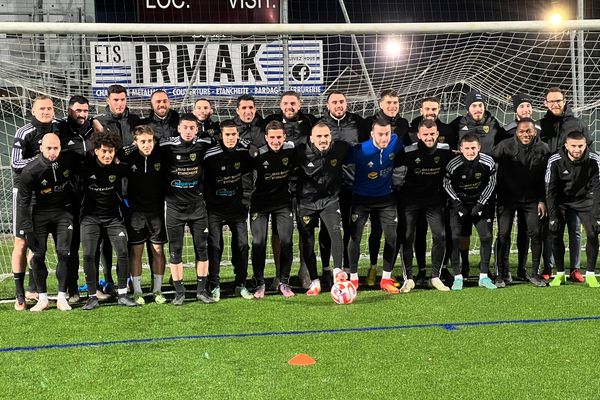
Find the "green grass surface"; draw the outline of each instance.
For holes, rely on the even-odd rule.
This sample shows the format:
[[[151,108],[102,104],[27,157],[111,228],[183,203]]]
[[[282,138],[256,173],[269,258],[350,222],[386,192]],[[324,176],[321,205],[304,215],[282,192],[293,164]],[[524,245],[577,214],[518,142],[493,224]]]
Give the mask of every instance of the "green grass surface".
[[[597,399],[599,395],[597,369],[599,320],[527,324],[461,326],[452,331],[437,327],[374,331],[236,338],[179,340],[147,343],[0,353],[0,375],[5,383],[0,398],[63,399],[144,399],[207,398],[240,399],[347,399],[354,398],[375,399],[402,398],[425,399]],[[77,309],[64,313],[54,309],[38,314],[13,312],[11,303],[0,305],[0,347],[89,342],[195,335],[299,331],[310,330],[509,320],[563,318],[600,315],[600,291],[573,284],[558,288],[536,288],[523,283],[492,291],[477,287],[474,281],[461,292],[443,293],[422,288],[400,295],[389,295],[376,290],[360,290],[356,302],[346,306],[335,305],[326,292],[315,298],[306,297],[298,287],[295,298],[285,299],[274,292],[261,301],[226,297],[218,304],[207,306],[190,299],[183,307],[150,304],[133,310],[107,303],[91,313]],[[307,353],[318,361],[313,366],[293,367],[286,362],[298,353]],[[3,282],[0,287],[4,293],[13,282]],[[231,268],[225,268],[225,280],[231,279]]]

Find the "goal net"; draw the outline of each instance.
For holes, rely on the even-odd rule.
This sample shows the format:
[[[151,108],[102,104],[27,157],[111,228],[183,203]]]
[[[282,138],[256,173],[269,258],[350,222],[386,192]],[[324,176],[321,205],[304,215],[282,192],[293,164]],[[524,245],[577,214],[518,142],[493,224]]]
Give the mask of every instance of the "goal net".
[[[442,106],[441,119],[447,121],[465,113],[463,98],[470,89],[479,89],[488,99],[488,109],[504,125],[514,118],[510,96],[519,92],[528,94],[534,99],[535,119],[543,115],[543,93],[550,85],[566,89],[568,99],[575,112],[590,125],[590,132],[597,132],[597,107],[600,102],[600,25],[592,27],[586,29],[553,31],[508,30],[500,25],[480,25],[479,32],[465,24],[463,34],[458,27],[434,29],[430,26],[422,32],[402,24],[395,33],[383,25],[373,25],[369,33],[361,25],[352,32],[352,25],[326,26],[320,32],[304,33],[314,28],[271,24],[269,32],[246,26],[249,33],[241,35],[239,26],[223,25],[204,30],[200,25],[186,32],[164,34],[165,25],[110,25],[74,32],[72,24],[54,24],[51,30],[39,31],[30,27],[0,27],[0,169],[1,173],[0,200],[0,274],[9,274],[10,267],[12,211],[11,194],[12,181],[9,157],[15,131],[30,120],[31,99],[40,94],[51,95],[59,118],[64,115],[69,97],[78,93],[90,99],[93,112],[103,112],[106,88],[115,82],[129,88],[129,105],[132,111],[145,116],[149,110],[149,94],[156,89],[166,89],[174,108],[188,112],[197,98],[206,97],[214,101],[216,118],[223,119],[234,115],[235,98],[246,93],[255,96],[259,111],[265,116],[278,110],[278,95],[288,89],[300,92],[304,100],[303,110],[319,116],[325,112],[325,95],[332,90],[340,90],[347,95],[350,111],[367,117],[378,111],[378,95],[384,89],[396,89],[401,95],[401,114],[410,121],[417,116],[421,98],[439,96]],[[184,259],[191,259],[193,252],[188,246]],[[336,28],[347,33],[335,35]]]

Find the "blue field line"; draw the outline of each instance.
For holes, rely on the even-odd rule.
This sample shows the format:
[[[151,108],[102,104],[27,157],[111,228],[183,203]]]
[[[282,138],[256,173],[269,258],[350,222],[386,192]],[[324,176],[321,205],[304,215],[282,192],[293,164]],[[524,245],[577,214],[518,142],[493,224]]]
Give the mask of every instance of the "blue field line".
[[[280,331],[245,333],[217,334],[174,336],[158,338],[127,339],[121,340],[40,345],[36,346],[21,346],[0,348],[0,353],[23,352],[53,349],[58,349],[105,346],[124,344],[137,344],[163,342],[183,340],[226,339],[283,336],[291,336],[321,334],[330,334],[356,332],[368,332],[411,329],[440,328],[450,331],[455,331],[463,327],[522,324],[532,324],[566,322],[600,321],[600,316],[591,316],[587,317],[578,317],[539,319],[506,320],[445,323],[438,323],[407,325],[401,325],[366,327],[326,329],[314,330]]]

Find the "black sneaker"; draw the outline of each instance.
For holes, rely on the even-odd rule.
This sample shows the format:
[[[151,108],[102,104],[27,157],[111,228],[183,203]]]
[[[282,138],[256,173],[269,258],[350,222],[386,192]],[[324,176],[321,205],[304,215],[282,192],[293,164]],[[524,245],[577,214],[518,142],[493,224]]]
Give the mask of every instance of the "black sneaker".
[[[545,281],[541,279],[542,278],[537,275],[536,275],[529,277],[529,279],[528,279],[530,283],[537,287],[546,287],[547,285]]]
[[[176,306],[178,306],[183,305],[183,304],[185,300],[185,293],[181,293],[177,294],[177,292],[171,303],[172,304]]]
[[[139,305],[131,298],[124,294],[119,294],[118,297],[117,303],[120,305],[126,306],[129,307],[135,307]]]
[[[525,282],[530,281],[530,276],[525,269],[522,268],[518,268],[517,271],[517,279],[518,279]]]
[[[513,283],[513,280],[512,273],[509,271],[504,274],[504,279],[507,284],[509,283]]]
[[[416,285],[422,287],[426,287],[428,284],[428,282],[426,274],[426,270],[419,270],[415,280]]]
[[[217,301],[212,297],[210,293],[205,290],[197,294],[197,296],[196,296],[198,300],[204,302],[202,303],[209,304],[216,303]]]
[[[89,297],[86,303],[82,308],[82,310],[92,310],[100,306],[100,304],[97,298],[95,296],[93,297]]]

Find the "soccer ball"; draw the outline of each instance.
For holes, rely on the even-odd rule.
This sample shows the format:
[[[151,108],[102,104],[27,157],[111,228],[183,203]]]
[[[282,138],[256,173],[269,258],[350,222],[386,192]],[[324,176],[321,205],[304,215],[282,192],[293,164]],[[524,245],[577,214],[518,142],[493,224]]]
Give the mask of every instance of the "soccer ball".
[[[356,287],[349,281],[342,281],[344,282],[339,282],[333,285],[331,289],[331,296],[333,300],[336,304],[348,304],[353,302],[356,297],[357,293]]]

